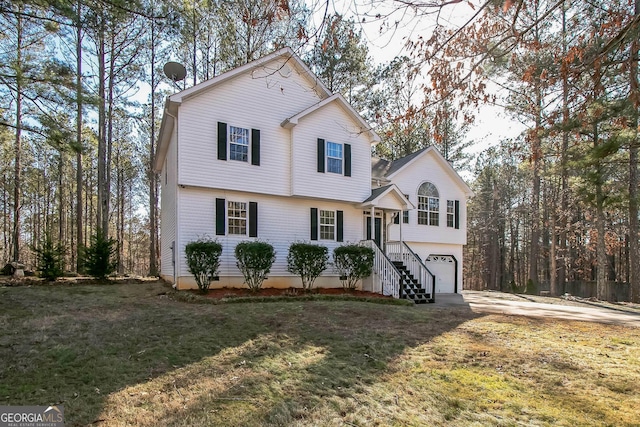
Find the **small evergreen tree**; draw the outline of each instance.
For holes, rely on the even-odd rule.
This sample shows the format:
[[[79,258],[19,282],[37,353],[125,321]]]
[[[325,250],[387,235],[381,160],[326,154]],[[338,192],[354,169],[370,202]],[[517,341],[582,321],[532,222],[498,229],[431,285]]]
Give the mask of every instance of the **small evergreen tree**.
[[[301,277],[303,288],[307,290],[311,289],[316,279],[327,267],[329,257],[327,247],[308,243],[291,243],[287,259],[287,267],[288,271]]]
[[[245,282],[251,291],[255,292],[260,289],[269,272],[271,267],[275,261],[276,255],[274,248],[269,243],[257,241],[246,241],[238,243],[235,249],[235,255],[237,260],[236,264],[244,276]]]
[[[53,281],[62,276],[64,272],[64,260],[65,248],[59,243],[55,244],[49,233],[47,233],[44,241],[41,247],[35,247],[33,249],[37,256],[38,264],[37,270],[42,278]]]
[[[115,240],[110,238],[108,239],[102,230],[98,229],[95,235],[91,236],[90,245],[84,251],[84,264],[88,274],[98,279],[103,280],[110,274],[115,271],[116,265],[114,259],[117,249]]]
[[[185,248],[185,253],[189,272],[194,275],[196,283],[201,292],[206,293],[209,288],[211,282],[217,274],[220,263],[220,257],[222,250],[222,245],[216,241],[204,238],[188,243]]]
[[[354,244],[337,247],[334,249],[333,254],[334,264],[340,275],[340,279],[344,289],[355,289],[358,281],[371,275],[373,270],[373,266],[375,254],[372,248]]]

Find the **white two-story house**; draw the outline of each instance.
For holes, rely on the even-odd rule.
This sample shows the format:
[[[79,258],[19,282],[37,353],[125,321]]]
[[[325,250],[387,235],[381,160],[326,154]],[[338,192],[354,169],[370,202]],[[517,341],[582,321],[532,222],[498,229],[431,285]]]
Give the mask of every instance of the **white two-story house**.
[[[455,272],[444,271],[457,282],[437,287],[436,291],[453,292],[461,290],[462,247],[466,242],[466,199],[472,192],[436,150],[428,149],[392,163],[374,159],[372,168],[372,148],[380,139],[340,94],[332,94],[291,49],[285,48],[168,97],[164,109],[155,164],[161,180],[161,276],[179,289],[196,287],[193,277],[188,271],[184,251],[186,244],[201,237],[216,238],[223,246],[219,278],[212,287],[243,287],[243,278],[235,264],[234,249],[237,242],[256,239],[271,243],[276,251],[276,260],[265,286],[274,287],[300,286],[300,279],[286,271],[286,259],[289,245],[299,240],[326,245],[330,251],[341,244],[365,241],[377,250],[376,273],[362,287],[402,297],[403,289],[396,281],[407,275],[393,265],[412,253],[424,270],[432,268],[439,272],[448,256],[456,262]],[[332,287],[341,286],[336,273],[329,268],[316,282],[317,286]],[[449,200],[454,201],[454,227],[449,227]],[[423,281],[435,279],[429,286],[440,283],[435,272]],[[425,293],[433,295],[433,288]]]

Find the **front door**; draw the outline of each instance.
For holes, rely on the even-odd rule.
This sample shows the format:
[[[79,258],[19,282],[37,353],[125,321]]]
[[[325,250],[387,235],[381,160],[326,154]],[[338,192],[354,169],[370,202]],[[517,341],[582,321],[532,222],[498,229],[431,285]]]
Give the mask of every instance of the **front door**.
[[[375,218],[375,230],[374,235],[372,238],[371,216],[366,217],[367,223],[366,236],[367,240],[373,239],[378,246],[378,247],[382,248],[382,218],[378,217]]]

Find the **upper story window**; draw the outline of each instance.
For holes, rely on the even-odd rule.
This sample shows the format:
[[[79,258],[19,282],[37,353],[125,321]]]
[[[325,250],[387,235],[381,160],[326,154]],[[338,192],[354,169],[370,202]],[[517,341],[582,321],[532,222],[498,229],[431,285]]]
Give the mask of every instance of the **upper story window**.
[[[439,225],[439,194],[437,188],[431,182],[425,182],[418,188],[418,224],[437,226]]]
[[[351,175],[351,145],[338,143],[327,141],[321,138],[318,138],[317,143],[317,171],[321,173],[329,172],[350,177]]]
[[[342,174],[343,168],[343,148],[342,144],[327,141],[327,171],[333,173]]]
[[[455,202],[452,200],[447,200],[447,227],[449,227],[453,228],[455,224]]]
[[[248,162],[248,158],[250,138],[249,129],[232,126],[229,126],[229,140],[230,160],[236,160],[246,162]]]
[[[320,224],[320,240],[334,240],[335,236],[335,211],[320,210],[319,214]]]
[[[240,202],[228,201],[228,234],[233,235],[246,235],[247,227],[247,202]]]
[[[230,126],[223,122],[217,122],[217,159],[225,161],[230,160],[234,160],[248,163],[258,166],[260,165],[260,129],[252,129]]]

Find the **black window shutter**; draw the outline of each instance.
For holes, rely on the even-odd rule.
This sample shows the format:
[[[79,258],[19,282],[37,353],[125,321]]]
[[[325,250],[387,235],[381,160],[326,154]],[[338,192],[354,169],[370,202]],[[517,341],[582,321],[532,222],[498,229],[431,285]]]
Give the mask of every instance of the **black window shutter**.
[[[216,210],[215,214],[216,218],[216,235],[225,235],[226,227],[226,203],[225,199],[216,198]]]
[[[217,138],[217,142],[218,160],[227,160],[227,124],[222,122],[218,122],[217,127],[217,131],[218,133]]]
[[[336,238],[337,242],[343,242],[344,238],[343,237],[343,211],[339,210],[337,211],[336,212]]]
[[[318,138],[317,143],[317,171],[323,173],[325,172],[325,140],[323,139]]]
[[[258,237],[258,206],[257,202],[249,202],[249,237]]]
[[[454,213],[454,223],[455,229],[459,229],[460,227],[460,219],[459,217],[460,203],[457,199],[455,202]]]
[[[351,145],[349,144],[344,144],[344,176],[346,176],[350,177],[351,175]]]
[[[251,164],[259,166],[260,164],[260,130],[256,129],[251,129]]]
[[[318,240],[318,209],[316,208],[311,208],[310,211],[311,220],[311,224],[310,239],[313,240]]]

